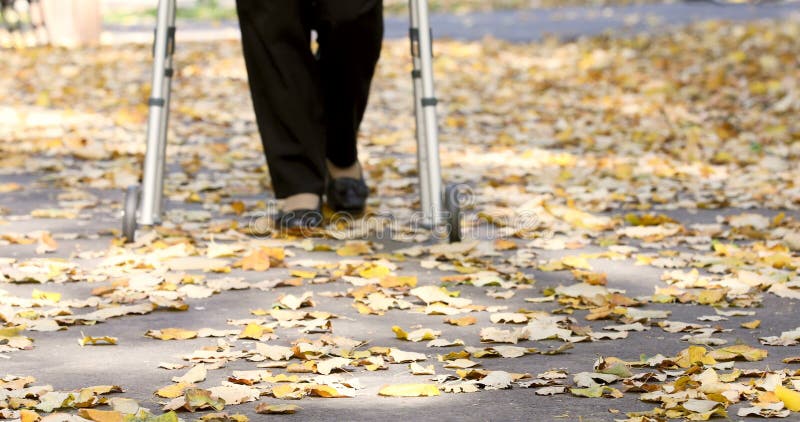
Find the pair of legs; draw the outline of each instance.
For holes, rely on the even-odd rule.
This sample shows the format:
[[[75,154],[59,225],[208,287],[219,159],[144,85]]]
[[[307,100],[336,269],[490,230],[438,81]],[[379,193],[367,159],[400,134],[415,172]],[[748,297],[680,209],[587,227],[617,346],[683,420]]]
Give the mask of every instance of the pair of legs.
[[[276,197],[291,200],[300,196],[320,198],[325,191],[327,172],[346,174],[358,168],[356,137],[366,107],[371,80],[380,54],[383,32],[382,0],[237,0],[237,10],[241,29],[243,50],[256,117]],[[311,52],[311,30],[317,32],[318,52]]]

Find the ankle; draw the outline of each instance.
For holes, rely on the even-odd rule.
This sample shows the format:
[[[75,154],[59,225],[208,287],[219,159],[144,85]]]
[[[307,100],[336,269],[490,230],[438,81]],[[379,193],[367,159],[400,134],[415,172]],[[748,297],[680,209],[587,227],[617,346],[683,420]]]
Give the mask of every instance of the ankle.
[[[300,193],[285,198],[281,206],[281,210],[285,212],[306,209],[314,210],[319,208],[321,200],[319,195],[311,193]]]
[[[350,166],[346,167],[339,167],[333,164],[330,160],[326,160],[328,170],[332,178],[336,179],[345,177],[349,178],[358,179],[362,179],[362,169],[358,160]]]

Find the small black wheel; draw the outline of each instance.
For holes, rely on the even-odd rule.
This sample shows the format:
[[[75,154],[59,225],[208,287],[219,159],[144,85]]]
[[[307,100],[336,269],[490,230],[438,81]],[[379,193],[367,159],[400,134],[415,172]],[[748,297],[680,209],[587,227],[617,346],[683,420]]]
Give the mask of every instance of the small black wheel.
[[[135,239],[135,234],[137,226],[137,214],[139,203],[139,187],[136,185],[132,185],[126,190],[122,220],[122,234],[125,238],[127,242],[133,242]]]
[[[444,199],[445,220],[447,225],[449,242],[452,243],[460,242],[462,240],[461,225],[461,208],[458,185],[448,185],[445,190]]]

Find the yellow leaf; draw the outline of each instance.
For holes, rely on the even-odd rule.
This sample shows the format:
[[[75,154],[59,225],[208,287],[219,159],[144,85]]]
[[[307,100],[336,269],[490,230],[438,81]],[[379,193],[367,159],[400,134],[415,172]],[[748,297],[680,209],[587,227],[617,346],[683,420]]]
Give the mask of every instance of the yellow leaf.
[[[515,242],[505,239],[499,239],[495,240],[494,245],[495,250],[502,251],[517,249],[517,245]]]
[[[35,412],[30,410],[23,409],[19,411],[20,422],[37,422],[41,419],[39,415]]]
[[[265,271],[271,267],[282,265],[285,257],[285,252],[283,248],[278,248],[262,247],[250,253],[240,260],[235,263],[234,266],[240,267],[244,270],[261,271]]]
[[[0,337],[6,337],[8,338],[17,336],[22,330],[24,328],[20,327],[9,327],[7,328],[0,328]]]
[[[333,398],[348,397],[339,393],[334,387],[327,385],[310,385],[309,388],[309,392],[314,396],[325,398]]]
[[[362,303],[358,302],[357,302],[352,305],[358,310],[359,314],[366,315],[367,315],[375,313],[381,315],[384,313],[376,312],[366,305]]]
[[[759,349],[743,344],[738,344],[714,350],[708,353],[708,357],[709,357],[718,361],[726,361],[735,359],[741,357],[748,361],[759,361],[765,359],[768,355],[768,351],[763,349]]]
[[[567,256],[563,258],[562,257],[561,261],[565,266],[577,269],[591,270],[592,268],[590,264],[586,258],[581,256]]]
[[[414,342],[417,342],[425,340],[432,340],[437,338],[441,333],[427,328],[420,329],[409,332],[405,332],[403,329],[398,326],[393,326],[392,329],[398,339],[406,340]]]
[[[349,242],[344,246],[336,250],[337,255],[344,257],[350,257],[369,254],[373,252],[366,242]]]
[[[117,411],[107,411],[92,409],[87,409],[86,408],[78,410],[78,416],[97,422],[123,422],[124,418],[122,413]]]
[[[754,321],[742,323],[740,325],[741,327],[749,329],[755,329],[759,327],[761,323],[761,321],[759,320],[754,320]]]
[[[111,337],[107,336],[99,337],[86,336],[82,334],[83,336],[78,342],[80,346],[91,345],[116,345],[118,340],[116,337]]]
[[[52,302],[59,302],[62,296],[60,293],[52,292],[47,292],[34,289],[32,293],[32,298],[35,299],[46,300]]]
[[[796,412],[800,411],[800,393],[786,388],[780,385],[775,388],[775,393],[778,398],[783,402],[786,408],[792,411]]]
[[[239,335],[239,338],[244,339],[249,339],[260,340],[263,335],[264,335],[265,331],[268,332],[266,328],[258,324],[254,323],[249,323],[242,331]]]
[[[271,391],[274,397],[280,399],[300,399],[305,395],[305,391],[294,384],[280,384],[272,387]]]
[[[256,413],[261,414],[292,414],[301,409],[299,406],[291,404],[289,405],[271,405],[262,402],[257,404],[255,409]]]
[[[359,274],[361,277],[370,279],[373,278],[379,278],[384,277],[390,274],[390,269],[386,267],[379,265],[373,265],[369,267],[361,270],[360,269]]]
[[[17,183],[2,183],[4,184],[0,184],[0,193],[8,193],[23,189],[21,185]]]
[[[475,324],[477,321],[476,317],[468,315],[460,318],[449,318],[445,319],[445,322],[452,325],[461,326],[466,326]]]
[[[176,398],[182,395],[187,387],[189,387],[193,384],[186,383],[180,382],[182,383],[172,384],[164,387],[156,391],[156,395],[163,398],[170,398],[168,399]]]
[[[182,328],[166,328],[159,330],[150,330],[146,332],[145,336],[146,336],[162,340],[182,340],[191,339],[197,337],[198,332],[197,331],[181,329]]]
[[[305,279],[312,279],[318,275],[315,271],[293,270],[289,273],[293,277],[297,277]]]
[[[380,280],[380,286],[385,288],[412,287],[416,287],[418,281],[416,276],[387,276]]]
[[[725,299],[727,289],[707,289],[702,291],[697,297],[697,301],[699,304],[710,305],[717,303]]]
[[[401,327],[397,326],[393,326],[392,329],[398,339],[405,340],[409,339],[408,338],[408,333],[404,331]]]
[[[241,201],[235,201],[230,204],[230,205],[235,214],[240,215],[246,210],[246,208],[245,204]]]
[[[398,384],[394,385],[388,385],[381,388],[378,394],[382,396],[399,397],[411,397],[434,396],[440,395],[440,392],[438,388],[435,384]]]
[[[713,357],[707,355],[707,351],[704,347],[698,346],[690,346],[689,348],[685,349],[679,353],[675,361],[678,366],[682,368],[688,368],[696,364],[711,365],[718,363]]]

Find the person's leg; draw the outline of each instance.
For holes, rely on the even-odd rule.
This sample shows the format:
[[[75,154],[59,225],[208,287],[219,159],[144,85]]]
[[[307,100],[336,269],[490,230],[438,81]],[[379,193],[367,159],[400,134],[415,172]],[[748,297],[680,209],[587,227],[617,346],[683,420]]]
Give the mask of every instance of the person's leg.
[[[311,17],[310,0],[237,0],[237,12],[239,17],[244,55],[255,113],[276,197],[287,199],[284,209],[292,210],[311,207],[308,198],[319,198],[324,191],[325,169],[325,123],[318,65],[310,49],[310,31]]]
[[[319,37],[319,61],[325,109],[326,129],[326,157],[334,170],[339,169],[358,168],[356,139],[358,130],[367,105],[371,81],[380,55],[383,33],[382,0],[320,0],[318,4],[317,17],[317,30]]]

